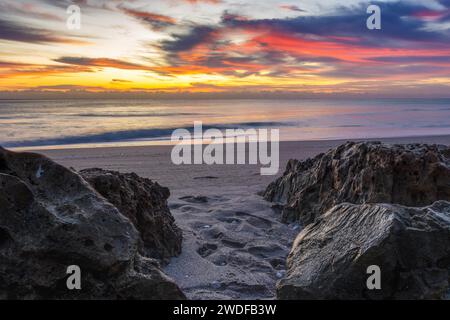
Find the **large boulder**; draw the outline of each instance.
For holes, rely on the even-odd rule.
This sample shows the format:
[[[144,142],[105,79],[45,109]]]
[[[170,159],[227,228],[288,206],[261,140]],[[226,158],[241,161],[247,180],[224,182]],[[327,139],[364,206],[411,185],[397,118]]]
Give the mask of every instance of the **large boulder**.
[[[450,270],[450,202],[441,201],[425,208],[415,208],[386,204],[374,204],[356,205],[347,203],[338,205],[317,219],[315,223],[309,225],[298,235],[288,259],[288,270],[285,278],[277,284],[278,299],[442,299],[449,290]],[[381,290],[368,290],[367,279],[372,275],[367,273],[368,267],[373,265],[378,266],[381,271]]]
[[[26,153],[13,153],[0,148],[0,298],[9,299],[183,299],[184,295],[175,283],[162,273],[156,260],[142,257],[138,252],[139,233],[127,217],[121,214],[117,208],[103,198],[83,179],[76,173],[38,154]],[[81,268],[81,290],[68,290],[66,283],[68,276],[67,267],[75,264]]]
[[[282,217],[284,221],[298,221],[306,225],[337,204],[345,202],[358,204],[369,203],[394,203],[409,206],[427,206],[438,200],[450,200],[450,150],[444,146],[415,144],[405,145],[390,145],[377,142],[349,142],[307,161],[290,160],[284,175],[269,185],[264,195],[266,200],[279,203],[283,206]]]
[[[140,234],[140,250],[145,256],[155,258],[167,262],[169,258],[177,255],[181,253],[182,238],[182,231],[177,227],[168,207],[167,200],[170,195],[169,189],[160,186],[159,184],[148,179],[142,178],[133,173],[127,174],[99,169],[94,169],[96,168],[79,171],[83,178],[87,181],[104,197],[116,207],[119,211],[130,219]]]

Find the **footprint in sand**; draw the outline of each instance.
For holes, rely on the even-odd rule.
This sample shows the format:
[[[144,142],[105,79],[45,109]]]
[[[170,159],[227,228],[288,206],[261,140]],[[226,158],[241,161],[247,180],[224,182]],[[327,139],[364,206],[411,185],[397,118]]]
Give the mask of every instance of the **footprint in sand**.
[[[244,212],[236,212],[235,215],[239,217],[244,217],[247,221],[250,224],[256,227],[266,229],[271,228],[274,224],[269,220],[265,218],[259,217],[255,215]]]
[[[215,176],[198,176],[200,177],[195,177],[192,179],[197,180],[208,180],[219,179],[219,177]]]
[[[226,255],[222,254],[218,254],[218,255],[213,256],[211,260],[212,263],[218,266],[223,266],[221,267],[228,265],[228,259]]]
[[[217,220],[223,222],[232,224],[230,223],[242,223],[242,220],[238,218],[232,217],[217,217]]]
[[[220,266],[225,266],[228,264],[228,260],[227,256],[220,252],[220,249],[218,252],[218,247],[216,244],[210,243],[206,243],[201,246],[201,247],[197,249],[197,253],[203,258],[208,260],[211,262],[215,265]]]
[[[265,245],[257,246],[256,246],[248,248],[248,252],[257,257],[265,258],[268,257],[273,257],[282,256],[285,250],[281,247],[273,244],[274,245],[270,245],[264,246]]]
[[[212,254],[213,253],[218,249],[218,246],[215,244],[205,243],[207,244],[203,244],[197,251],[197,252],[201,257],[205,258]]]
[[[242,242],[229,239],[222,239],[221,241],[224,246],[232,248],[241,249],[245,247],[246,245],[246,243],[242,241]]]
[[[200,209],[197,207],[189,205],[185,205],[180,207],[179,206],[179,210],[184,213],[188,213],[192,212],[194,213],[199,211]]]
[[[213,226],[213,227],[207,229],[201,230],[201,235],[202,233],[203,238],[210,240],[216,240],[221,239],[226,231],[225,229],[219,228],[217,226]]]
[[[179,200],[181,200],[185,201],[189,203],[203,204],[208,203],[208,197],[204,196],[183,196],[185,197],[180,197]]]
[[[172,210],[176,210],[185,205],[181,203],[169,203],[169,209]]]

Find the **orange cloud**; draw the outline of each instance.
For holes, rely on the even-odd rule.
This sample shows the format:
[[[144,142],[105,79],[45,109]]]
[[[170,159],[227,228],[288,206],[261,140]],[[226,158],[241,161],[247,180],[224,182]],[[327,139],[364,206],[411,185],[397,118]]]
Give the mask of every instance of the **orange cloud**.
[[[153,13],[142,11],[140,11],[132,9],[122,8],[123,11],[127,14],[134,17],[142,19],[147,21],[151,21],[168,24],[172,24],[172,25],[176,23],[176,20],[168,16]]]
[[[74,57],[62,57],[54,60],[54,61],[66,64],[90,67],[104,67],[120,69],[131,70],[144,70],[148,69],[148,67],[138,64],[128,62],[116,59],[104,58],[96,58]]]
[[[0,61],[0,78],[8,78],[30,76],[37,76],[42,77],[59,74],[64,74],[86,72],[90,72],[94,71],[90,68],[85,66],[72,66],[50,65],[41,65],[21,63],[2,61]]]

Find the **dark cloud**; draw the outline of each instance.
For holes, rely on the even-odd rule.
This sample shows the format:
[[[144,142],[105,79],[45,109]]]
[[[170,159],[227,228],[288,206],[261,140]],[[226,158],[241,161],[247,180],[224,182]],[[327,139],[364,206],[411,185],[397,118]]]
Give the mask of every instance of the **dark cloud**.
[[[426,30],[424,20],[409,18],[415,13],[425,9],[426,7],[403,2],[385,3],[372,2],[380,6],[382,14],[382,30],[378,31],[368,30],[366,26],[366,21],[369,15],[366,13],[367,5],[362,5],[355,8],[343,8],[339,9],[337,14],[330,16],[301,16],[293,18],[279,19],[245,20],[238,20],[228,19],[222,22],[227,26],[236,28],[259,29],[276,29],[283,33],[322,36],[359,37],[360,43],[375,46],[386,46],[385,40],[396,40],[389,45],[395,45],[400,40],[433,42],[434,41],[446,41],[450,39],[450,35],[439,32]]]
[[[294,18],[272,19],[253,19],[225,11],[219,24],[213,25],[193,25],[184,33],[172,34],[172,39],[161,42],[160,47],[166,53],[167,61],[173,66],[192,66],[209,68],[210,72],[239,77],[247,77],[264,70],[266,75],[274,77],[282,77],[289,76],[291,72],[329,76],[362,78],[361,74],[367,77],[390,75],[388,68],[400,63],[423,64],[400,70],[399,73],[425,73],[436,70],[436,63],[446,63],[448,60],[438,55],[441,50],[450,50],[450,34],[425,28],[428,22],[414,15],[427,9],[426,5],[401,2],[384,3],[372,2],[381,6],[382,16],[382,30],[370,30],[366,27],[367,15],[367,4],[349,8],[339,8],[333,15],[315,16],[299,16]],[[261,37],[255,36],[241,47],[228,42],[225,36],[231,32],[264,35]],[[436,51],[436,56],[432,57],[427,54],[420,54],[416,57],[402,57],[416,49],[421,50]],[[189,60],[190,56],[183,53],[192,53],[196,61]],[[390,57],[389,52],[395,55]]]
[[[186,33],[182,34],[173,34],[171,40],[161,41],[161,47],[164,51],[169,52],[176,52],[189,51],[197,45],[211,40],[216,28],[211,26],[195,26]]]
[[[0,39],[14,41],[32,43],[76,43],[77,41],[66,38],[62,38],[47,30],[41,29],[20,25],[14,22],[6,20],[0,19]]]
[[[425,63],[423,62],[430,63],[448,63],[450,67],[450,56],[402,56],[400,57],[378,57],[372,58],[369,60],[374,61],[384,62],[399,63]]]
[[[372,47],[404,47],[412,44],[408,42],[426,42],[430,45],[441,46],[447,43],[450,39],[449,33],[434,31],[425,28],[425,21],[413,18],[413,14],[425,9],[423,5],[400,2],[392,3],[378,3],[382,11],[382,30],[368,30],[366,26],[368,15],[366,11],[367,5],[354,8],[340,8],[337,14],[330,16],[301,16],[293,18],[277,19],[250,19],[224,11],[220,25],[197,25],[191,28],[187,32],[180,34],[173,34],[172,39],[161,42],[161,48],[169,54],[192,50],[196,46],[204,43],[211,44],[215,41],[214,34],[221,30],[232,29],[244,29],[248,30],[273,31],[301,38],[308,37],[326,37],[328,41],[333,41],[345,44]]]

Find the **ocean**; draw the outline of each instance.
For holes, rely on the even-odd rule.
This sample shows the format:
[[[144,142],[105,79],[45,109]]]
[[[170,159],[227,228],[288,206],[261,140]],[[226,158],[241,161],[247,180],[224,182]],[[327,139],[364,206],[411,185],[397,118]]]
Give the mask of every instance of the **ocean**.
[[[115,146],[159,144],[169,143],[173,130],[180,128],[192,129],[195,121],[202,121],[205,128],[279,128],[282,141],[303,140],[350,139],[422,136],[450,134],[450,99],[360,99],[346,100],[304,99],[300,100],[189,100],[185,101],[171,100],[73,100],[60,101],[0,100],[0,146],[11,148],[25,148]]]

